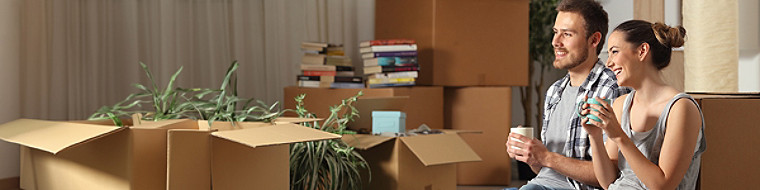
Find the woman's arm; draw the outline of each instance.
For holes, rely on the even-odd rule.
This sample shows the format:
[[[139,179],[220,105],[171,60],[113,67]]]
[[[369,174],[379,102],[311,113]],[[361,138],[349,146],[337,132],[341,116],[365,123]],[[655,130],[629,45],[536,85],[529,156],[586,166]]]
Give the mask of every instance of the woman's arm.
[[[685,101],[677,101],[672,107],[667,120],[667,131],[665,134],[659,161],[659,166],[648,160],[627,137],[612,139],[619,147],[623,155],[632,169],[643,183],[651,189],[673,189],[677,187],[686,173],[691,161],[701,126],[701,116],[697,107],[692,102],[687,100]]]
[[[587,125],[586,123],[589,119],[583,119],[582,123],[590,135],[590,141],[592,152],[592,159],[595,176],[599,182],[600,186],[606,189],[617,179],[619,171],[617,167],[618,153],[618,149],[615,143],[611,141],[604,142],[601,132],[602,128],[600,128],[595,125]],[[617,120],[605,120],[608,122],[615,122],[619,121],[622,114],[614,114],[617,113],[622,113],[623,101],[616,101],[619,100],[625,100],[625,95],[615,100],[612,106],[613,112],[607,114],[614,115]],[[587,113],[590,111],[586,110],[583,112]],[[620,126],[618,122],[618,126]]]

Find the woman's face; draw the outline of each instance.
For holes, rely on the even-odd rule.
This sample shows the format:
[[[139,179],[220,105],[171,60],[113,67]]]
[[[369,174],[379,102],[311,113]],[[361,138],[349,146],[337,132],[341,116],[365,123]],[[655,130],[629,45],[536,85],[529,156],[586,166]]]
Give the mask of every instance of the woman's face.
[[[614,72],[619,86],[632,86],[631,82],[635,80],[641,72],[642,59],[640,59],[638,48],[624,40],[625,34],[621,32],[615,31],[609,36],[608,43],[608,54],[609,56],[607,60],[606,66]]]

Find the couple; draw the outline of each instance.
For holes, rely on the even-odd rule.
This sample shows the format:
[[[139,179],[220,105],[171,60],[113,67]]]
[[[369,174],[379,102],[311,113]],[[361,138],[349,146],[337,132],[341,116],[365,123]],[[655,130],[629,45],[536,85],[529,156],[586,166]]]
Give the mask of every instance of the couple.
[[[554,67],[568,70],[567,76],[554,83],[548,90],[545,103],[543,125],[541,135],[543,142],[513,133],[509,137],[505,146],[510,157],[528,164],[539,175],[520,189],[596,189],[600,187],[608,189],[695,189],[702,154],[705,148],[701,110],[692,98],[667,85],[660,77],[660,70],[669,65],[672,48],[683,46],[686,31],[682,27],[672,28],[660,23],[653,24],[645,21],[633,20],[622,23],[610,34],[608,41],[609,57],[605,65],[597,57],[604,43],[608,22],[607,14],[599,3],[589,0],[565,0],[558,5],[552,44],[555,50]],[[602,104],[583,104],[579,110],[578,103],[594,97]],[[596,115],[601,121],[590,120],[579,115]],[[613,99],[612,105],[602,101],[603,97]],[[629,94],[626,86],[634,89]]]

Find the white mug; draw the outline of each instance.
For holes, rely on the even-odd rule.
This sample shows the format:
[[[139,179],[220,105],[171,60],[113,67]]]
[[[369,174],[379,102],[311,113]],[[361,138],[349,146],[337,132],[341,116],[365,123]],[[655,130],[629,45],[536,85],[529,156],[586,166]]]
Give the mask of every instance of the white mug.
[[[524,136],[532,139],[533,137],[533,128],[531,127],[513,127],[515,128],[511,128],[510,131],[511,133],[515,133],[520,134]],[[519,142],[523,142],[519,140],[512,138],[512,140],[518,141]]]

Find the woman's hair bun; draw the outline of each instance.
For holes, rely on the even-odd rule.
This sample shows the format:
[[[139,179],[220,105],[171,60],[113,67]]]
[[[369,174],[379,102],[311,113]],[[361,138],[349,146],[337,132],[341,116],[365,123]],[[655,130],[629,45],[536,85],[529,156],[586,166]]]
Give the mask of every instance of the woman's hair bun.
[[[684,39],[686,34],[686,29],[681,26],[671,27],[659,22],[652,24],[652,29],[657,40],[662,44],[668,47],[682,47],[685,41]]]

